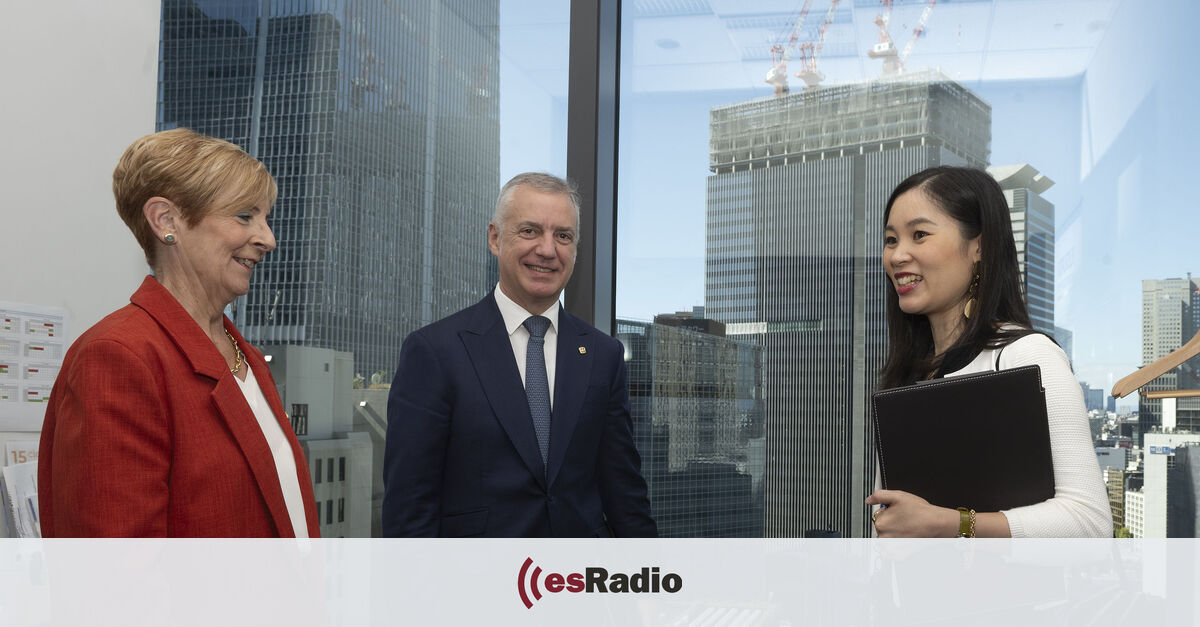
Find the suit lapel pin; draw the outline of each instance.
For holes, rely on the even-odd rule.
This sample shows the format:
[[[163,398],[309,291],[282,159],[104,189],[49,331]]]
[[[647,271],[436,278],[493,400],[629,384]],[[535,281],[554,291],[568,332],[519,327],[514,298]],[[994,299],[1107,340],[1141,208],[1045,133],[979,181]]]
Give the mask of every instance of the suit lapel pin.
[[[585,346],[581,346],[577,348],[579,349],[578,350],[581,355],[586,354],[587,351]]]

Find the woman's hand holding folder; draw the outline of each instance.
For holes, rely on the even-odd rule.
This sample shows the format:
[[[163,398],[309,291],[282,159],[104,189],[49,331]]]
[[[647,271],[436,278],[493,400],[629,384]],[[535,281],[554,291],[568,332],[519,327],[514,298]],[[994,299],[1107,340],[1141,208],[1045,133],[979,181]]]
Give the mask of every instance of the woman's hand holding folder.
[[[907,537],[960,537],[962,513],[958,510],[933,505],[921,497],[905,491],[879,489],[866,499],[866,504],[882,506],[872,516],[878,536],[882,538]],[[1003,513],[974,513],[974,537],[1010,537],[1009,525]]]

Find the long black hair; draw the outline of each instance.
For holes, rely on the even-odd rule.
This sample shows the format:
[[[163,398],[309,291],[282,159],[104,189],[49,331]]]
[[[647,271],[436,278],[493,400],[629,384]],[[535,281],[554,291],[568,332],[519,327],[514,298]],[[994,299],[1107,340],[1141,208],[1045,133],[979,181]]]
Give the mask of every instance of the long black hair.
[[[909,177],[899,184],[888,199],[884,214],[885,225],[895,201],[906,192],[917,189],[930,201],[955,220],[962,236],[968,240],[980,236],[980,253],[976,314],[964,321],[964,330],[955,343],[940,355],[935,355],[932,333],[927,316],[907,314],[901,310],[896,292],[890,281],[886,296],[889,342],[888,357],[880,373],[880,387],[885,389],[913,383],[936,371],[937,376],[963,368],[985,349],[1001,346],[1032,331],[1026,304],[1020,292],[1020,275],[1008,206],[999,184],[985,171],[969,168],[941,166],[924,170]],[[1021,329],[1003,328],[1002,324],[1017,324]]]

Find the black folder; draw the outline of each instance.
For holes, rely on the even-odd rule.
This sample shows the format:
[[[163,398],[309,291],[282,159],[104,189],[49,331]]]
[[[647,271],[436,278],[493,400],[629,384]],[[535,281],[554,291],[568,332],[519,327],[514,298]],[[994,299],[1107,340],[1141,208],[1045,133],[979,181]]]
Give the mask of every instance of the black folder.
[[[872,398],[876,448],[883,488],[914,493],[933,504],[949,508],[966,507],[982,512],[994,512],[1044,501],[1054,496],[1054,481],[1045,398],[1038,365],[943,378],[874,393]]]

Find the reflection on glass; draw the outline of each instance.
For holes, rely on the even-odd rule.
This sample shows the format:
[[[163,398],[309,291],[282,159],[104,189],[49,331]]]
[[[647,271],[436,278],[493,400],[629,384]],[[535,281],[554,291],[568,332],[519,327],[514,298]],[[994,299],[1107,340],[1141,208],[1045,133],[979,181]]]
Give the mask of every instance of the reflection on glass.
[[[1163,529],[1166,475],[1141,483],[1139,433],[1163,428],[1159,400],[1136,400],[1106,401],[1104,391],[1125,374],[1183,344],[1200,328],[1194,296],[1173,296],[1169,322],[1151,318],[1153,296],[1136,297],[1144,279],[1190,283],[1185,253],[1192,246],[1177,227],[1190,215],[1168,191],[1194,177],[1192,157],[1200,128],[1186,106],[1200,95],[1177,48],[1191,39],[1181,24],[1197,19],[1200,7],[1171,1],[1153,11],[1117,1],[969,2],[815,0],[801,3],[633,3],[623,15],[617,295],[617,316],[629,322],[696,305],[725,326],[726,337],[761,348],[765,446],[763,529],[768,536],[794,536],[825,527],[847,536],[871,530],[860,502],[875,486],[868,402],[885,346],[882,302],[887,286],[880,268],[880,213],[893,184],[912,172],[941,163],[987,168],[1006,191],[1017,241],[1024,289],[1034,327],[1055,337],[1073,357],[1076,375],[1088,383],[1096,441],[1126,463],[1111,468],[1115,527],[1122,528],[1128,479],[1139,478],[1128,494],[1155,514],[1137,506],[1138,530]],[[1189,428],[1200,402],[1182,398],[1175,413],[1177,429]],[[1179,385],[1195,368],[1182,368]],[[661,418],[647,409],[650,425]]]
[[[648,482],[652,510],[661,537],[762,537],[764,433],[762,405],[762,350],[753,343],[726,338],[725,325],[703,317],[702,309],[691,312],[657,316],[654,323],[618,320],[618,337],[626,347],[631,407],[635,428],[635,442],[641,456],[643,474]]]
[[[406,333],[475,302],[487,289],[487,248],[479,245],[499,183],[498,44],[498,3],[327,1],[267,3],[220,0],[164,0],[159,128],[185,126],[239,143],[266,164],[279,183],[280,193],[271,220],[280,247],[256,268],[252,290],[235,312],[251,343],[301,344],[352,352],[360,372],[391,371]]]
[[[270,365],[309,459],[315,458],[313,478],[324,536],[378,536],[387,391],[402,342],[409,332],[478,301],[498,278],[485,238],[503,170],[565,170],[565,119],[567,14],[558,2],[423,0],[162,0],[157,129],[182,126],[235,142],[265,163],[280,185],[270,221],[279,247],[256,267],[249,294],[235,303],[231,314],[250,342],[274,355]],[[516,149],[501,155],[502,134]],[[509,92],[501,96],[502,77]]]
[[[886,334],[884,299],[886,279],[879,261],[882,241],[881,207],[896,184],[914,172],[939,164],[982,166],[988,162],[991,108],[973,92],[934,72],[857,84],[816,88],[712,108],[705,305],[714,319],[735,324],[729,332],[763,347],[767,428],[766,531],[771,536],[799,536],[809,529],[828,528],[857,535],[867,532],[862,501],[872,490],[874,461],[867,414],[876,374],[882,365]]]

